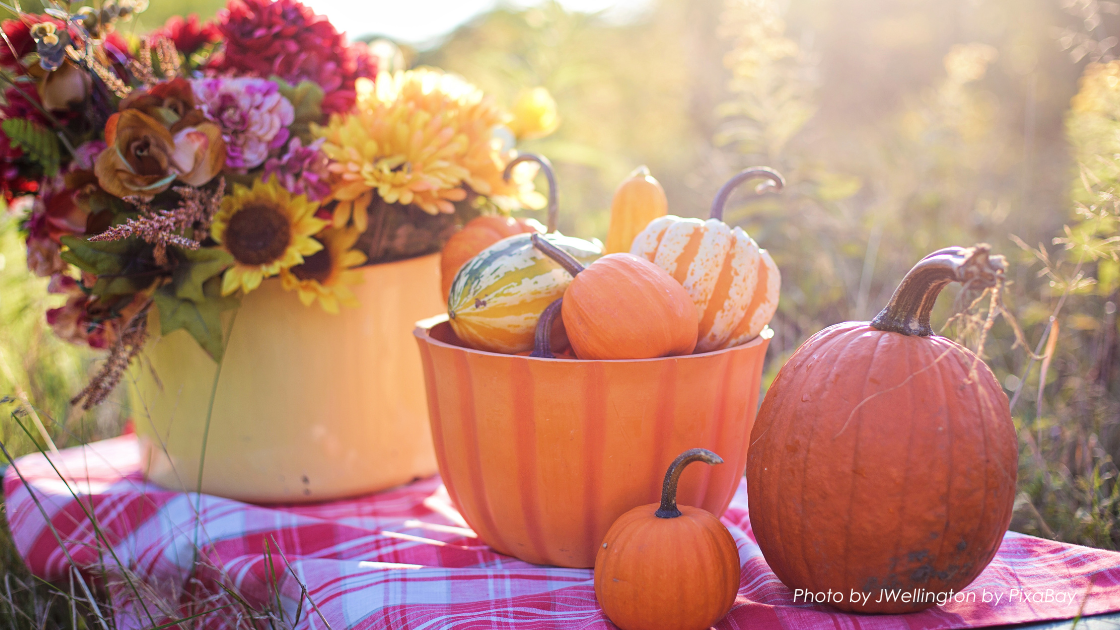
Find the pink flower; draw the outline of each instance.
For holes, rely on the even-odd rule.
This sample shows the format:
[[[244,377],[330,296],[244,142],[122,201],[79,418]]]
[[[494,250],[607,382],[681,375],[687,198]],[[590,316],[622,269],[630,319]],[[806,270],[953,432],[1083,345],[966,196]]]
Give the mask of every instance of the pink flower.
[[[267,181],[272,176],[276,176],[284,188],[293,194],[304,195],[311,201],[321,201],[331,193],[331,187],[329,183],[328,157],[319,150],[325,139],[321,138],[305,147],[297,136],[289,142],[286,154],[281,158],[271,158],[265,163],[263,179]]]
[[[227,146],[226,166],[238,169],[254,168],[264,163],[270,152],[283,146],[290,136],[288,128],[294,121],[294,110],[291,103],[279,93],[279,87],[270,81],[256,78],[211,78],[193,80],[192,85],[198,107],[207,117],[218,123]]]

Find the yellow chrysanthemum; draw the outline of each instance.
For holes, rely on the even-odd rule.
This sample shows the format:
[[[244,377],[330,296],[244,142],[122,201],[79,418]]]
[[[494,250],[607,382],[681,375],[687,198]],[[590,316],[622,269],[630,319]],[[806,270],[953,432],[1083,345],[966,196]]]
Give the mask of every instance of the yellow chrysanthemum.
[[[314,237],[324,246],[318,252],[306,258],[302,264],[281,271],[282,286],[287,290],[296,290],[303,305],[309,306],[317,299],[323,309],[329,313],[338,314],[340,304],[352,307],[359,305],[349,286],[362,282],[361,272],[352,269],[366,262],[366,257],[362,252],[352,249],[361,233],[355,228],[339,229],[328,229]]]
[[[374,192],[389,203],[413,204],[432,214],[455,212],[453,203],[467,198],[466,185],[479,194],[518,197],[527,203],[540,201],[532,190],[532,169],[518,169],[511,183],[502,182],[502,170],[513,154],[501,151],[501,143],[493,137],[493,130],[510,118],[476,87],[457,76],[430,69],[422,69],[379,75],[376,82],[362,78],[355,83],[357,96],[354,111],[345,116],[333,115],[326,127],[313,126],[314,133],[326,139],[322,150],[332,160],[333,197],[340,202],[334,218],[338,228],[352,219],[360,231],[367,225],[366,208]]]
[[[282,187],[277,179],[273,178],[266,182],[257,179],[250,188],[236,184],[232,193],[225,197],[211,227],[211,235],[235,258],[235,264],[224,273],[222,284],[222,295],[229,295],[241,288],[245,293],[256,289],[264,278],[276,275],[280,271],[303,263],[305,258],[321,250],[324,245],[311,237],[326,226],[327,222],[313,216],[319,204],[310,202],[302,195],[294,196]]]

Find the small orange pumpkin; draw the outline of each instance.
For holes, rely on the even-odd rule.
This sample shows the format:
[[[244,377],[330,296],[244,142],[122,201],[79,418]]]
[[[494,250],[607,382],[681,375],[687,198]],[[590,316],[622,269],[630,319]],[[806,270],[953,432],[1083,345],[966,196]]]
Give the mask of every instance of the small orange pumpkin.
[[[718,465],[724,461],[710,450],[694,448],[677,457],[668,468],[663,485],[661,502],[634,508],[617,519],[608,532],[595,558],[594,585],[597,600],[607,617],[622,630],[701,630],[711,627],[728,613],[735,601],[740,581],[740,566],[737,545],[729,532],[715,516],[700,508],[676,505],[677,484],[684,467],[695,460]]]
[[[834,604],[837,608],[864,613],[908,613],[934,606],[937,594],[960,591],[975,579],[994,557],[1010,521],[1015,498],[1018,442],[1006,394],[983,360],[961,345],[932,333],[929,318],[939,291],[954,280],[976,289],[995,286],[1006,272],[1003,257],[990,255],[986,244],[970,248],[950,248],[928,255],[905,276],[887,306],[872,322],[846,322],[829,327],[807,340],[781,369],[766,394],[751,435],[747,471],[750,521],[758,544],[772,571],[791,589],[863,594]],[[889,598],[890,593],[915,593],[920,589],[928,595],[911,599]]]
[[[634,240],[630,252],[656,263],[685,287],[697,307],[699,326],[697,353],[742,345],[759,335],[776,312],[780,288],[780,274],[771,256],[740,228],[732,228],[722,221],[724,205],[734,189],[746,181],[762,178],[768,180],[757,188],[755,192],[780,191],[785,184],[781,175],[769,168],[753,167],[740,172],[720,189],[712,204],[710,217],[707,221],[670,215],[653,220]]]
[[[546,177],[549,183],[548,224],[547,228],[534,219],[519,219],[498,215],[486,215],[477,217],[468,222],[462,229],[450,237],[442,248],[440,265],[441,277],[441,289],[444,302],[448,300],[451,286],[458,271],[466,262],[491,245],[507,237],[523,233],[550,233],[555,231],[558,208],[557,190],[551,166],[546,157],[523,152],[507,165],[503,175],[508,180],[514,166],[524,161],[535,161],[542,165]]]
[[[634,238],[653,220],[666,215],[668,211],[667,197],[660,183],[651,176],[649,169],[645,166],[641,166],[619,185],[614,194],[611,206],[611,215],[605,253],[630,252]]]
[[[567,253],[538,235],[532,235],[534,247],[562,266],[574,278],[562,297],[561,314],[569,342],[578,358],[588,360],[642,359],[690,354],[695,347],[697,331],[695,309],[689,296],[680,284],[654,264],[631,254],[619,253],[604,256],[585,268]]]

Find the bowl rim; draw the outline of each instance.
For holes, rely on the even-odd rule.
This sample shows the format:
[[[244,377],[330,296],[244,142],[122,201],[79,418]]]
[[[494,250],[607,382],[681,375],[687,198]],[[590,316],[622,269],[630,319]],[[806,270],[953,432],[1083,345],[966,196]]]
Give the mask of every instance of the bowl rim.
[[[595,364],[604,363],[609,364],[654,362],[670,360],[701,360],[723,354],[755,348],[769,342],[775,334],[773,329],[766,325],[758,336],[745,344],[704,353],[640,359],[584,360],[586,359],[532,357],[523,355],[508,354],[479,350],[447,343],[431,337],[430,332],[435,326],[449,321],[449,316],[446,313],[417,321],[412,335],[426,343],[478,355],[520,359],[537,362],[552,362],[568,364]]]

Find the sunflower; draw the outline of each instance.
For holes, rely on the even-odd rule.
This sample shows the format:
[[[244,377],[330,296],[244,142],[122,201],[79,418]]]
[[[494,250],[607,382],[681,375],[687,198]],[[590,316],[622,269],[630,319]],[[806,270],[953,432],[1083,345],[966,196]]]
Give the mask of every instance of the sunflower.
[[[304,195],[293,196],[281,186],[275,177],[267,181],[255,180],[251,189],[237,184],[232,194],[224,198],[212,226],[212,235],[234,258],[235,264],[225,272],[222,283],[222,295],[229,295],[240,289],[248,293],[258,287],[263,279],[304,262],[305,258],[321,250],[324,245],[311,237],[326,226],[327,222],[313,216],[319,204],[308,201]]]
[[[492,132],[511,119],[476,87],[457,76],[430,69],[422,68],[393,74],[382,73],[375,82],[360,78],[356,83],[357,100],[352,115],[332,116],[327,126],[312,129],[326,139],[322,149],[330,159],[335,199],[340,201],[335,211],[335,227],[340,227],[353,219],[354,225],[363,231],[367,222],[366,209],[373,193],[387,202],[416,205],[430,214],[453,213],[455,202],[465,200],[468,186],[481,195],[504,194],[537,200],[532,194],[531,178],[523,168],[513,184],[502,182],[501,171],[512,157],[512,152],[502,151]]]
[[[361,234],[356,228],[326,229],[314,238],[322,244],[322,249],[305,259],[303,263],[281,271],[282,286],[287,290],[297,290],[300,301],[308,307],[317,299],[326,312],[334,314],[339,313],[339,304],[351,307],[358,307],[358,301],[348,286],[362,282],[361,272],[352,269],[366,262],[366,257],[362,252],[352,249]]]

